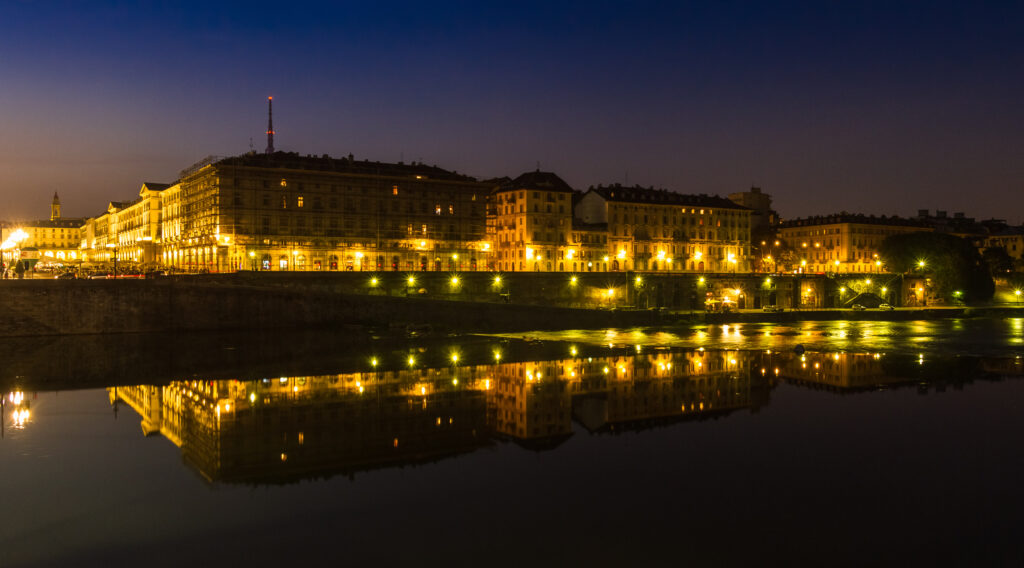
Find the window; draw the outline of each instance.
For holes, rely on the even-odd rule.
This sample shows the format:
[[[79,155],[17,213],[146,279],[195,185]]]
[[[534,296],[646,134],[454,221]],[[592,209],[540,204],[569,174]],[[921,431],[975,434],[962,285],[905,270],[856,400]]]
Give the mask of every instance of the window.
[[[297,207],[301,209],[304,205],[304,199],[301,195],[297,197]]]

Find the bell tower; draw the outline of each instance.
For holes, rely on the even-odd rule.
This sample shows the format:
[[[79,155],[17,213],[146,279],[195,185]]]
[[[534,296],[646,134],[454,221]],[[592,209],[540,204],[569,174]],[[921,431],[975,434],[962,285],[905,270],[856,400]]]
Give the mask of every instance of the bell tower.
[[[51,213],[50,220],[57,220],[61,218],[61,207],[59,197],[55,191],[52,202],[51,207]]]

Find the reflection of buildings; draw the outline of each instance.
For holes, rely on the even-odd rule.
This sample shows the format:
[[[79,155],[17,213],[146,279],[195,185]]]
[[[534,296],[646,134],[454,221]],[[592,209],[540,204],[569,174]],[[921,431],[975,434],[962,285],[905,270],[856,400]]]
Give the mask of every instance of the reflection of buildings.
[[[111,402],[124,401],[141,415],[144,435],[159,433],[181,448],[184,459],[209,480],[233,482],[274,482],[434,460],[474,450],[495,440],[510,440],[535,449],[550,448],[571,436],[573,416],[590,431],[612,431],[722,414],[744,407],[758,407],[765,401],[767,390],[753,386],[749,353],[693,351],[501,364],[267,379],[260,381],[181,381],[165,385],[110,388]]]
[[[909,376],[895,376],[887,374],[887,370],[883,365],[883,356],[879,354],[847,353],[809,353],[802,355],[787,354],[775,354],[775,365],[781,372],[777,374],[788,381],[799,384],[821,386],[843,390],[868,389],[883,385],[909,382],[914,379]]]

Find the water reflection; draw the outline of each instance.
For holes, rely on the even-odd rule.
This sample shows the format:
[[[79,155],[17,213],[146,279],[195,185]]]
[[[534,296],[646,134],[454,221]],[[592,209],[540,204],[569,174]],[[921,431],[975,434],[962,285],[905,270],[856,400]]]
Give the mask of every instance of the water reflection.
[[[162,386],[121,386],[108,389],[111,404],[126,403],[140,415],[143,435],[160,435],[180,447],[185,462],[209,480],[232,483],[274,483],[434,461],[507,441],[535,450],[553,449],[581,430],[591,434],[610,434],[725,416],[740,410],[755,411],[768,403],[772,391],[780,382],[841,392],[857,392],[908,385],[926,389],[982,378],[1019,377],[1024,371],[1020,357],[990,359],[871,353],[714,350],[656,351],[637,347],[602,356],[588,355],[582,347],[567,346],[567,358],[504,362],[497,349],[491,363],[465,365],[459,352],[447,351],[448,365],[427,366],[410,354],[407,367],[385,368],[376,357],[365,371],[309,376],[272,377],[259,380],[178,380]]]

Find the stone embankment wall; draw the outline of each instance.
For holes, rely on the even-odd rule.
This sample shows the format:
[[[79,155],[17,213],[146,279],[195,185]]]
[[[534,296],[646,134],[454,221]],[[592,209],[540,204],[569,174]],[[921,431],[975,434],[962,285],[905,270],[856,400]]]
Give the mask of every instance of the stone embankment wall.
[[[5,281],[0,284],[0,336],[58,335],[275,328],[351,325],[403,327],[408,324],[428,324],[437,330],[482,331],[507,331],[656,323],[656,313],[648,311],[591,310],[545,306],[526,306],[500,302],[457,302],[416,293],[410,295],[354,294],[340,285],[332,287],[311,279],[298,284],[283,278],[273,284],[252,279],[216,275],[210,278],[176,277],[151,280],[45,280]]]

